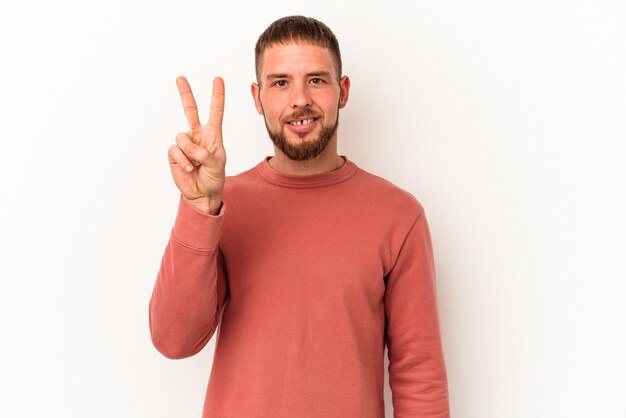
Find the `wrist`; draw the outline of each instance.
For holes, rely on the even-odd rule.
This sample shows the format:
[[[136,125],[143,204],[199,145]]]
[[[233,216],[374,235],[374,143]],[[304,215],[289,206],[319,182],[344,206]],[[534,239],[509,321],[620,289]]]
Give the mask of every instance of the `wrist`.
[[[222,205],[222,201],[221,196],[216,196],[212,197],[209,197],[208,208],[208,214],[214,216],[218,215],[221,209]]]
[[[184,195],[182,196],[186,203],[187,203],[193,207],[198,211],[204,214],[214,216],[218,214],[221,208],[222,203],[221,196],[207,197],[209,196],[192,199],[187,199]]]

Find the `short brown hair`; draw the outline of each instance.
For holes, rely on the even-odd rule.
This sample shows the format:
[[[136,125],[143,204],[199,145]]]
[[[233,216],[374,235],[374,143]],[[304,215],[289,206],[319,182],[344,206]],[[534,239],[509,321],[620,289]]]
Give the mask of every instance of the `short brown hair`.
[[[257,81],[260,85],[260,76],[262,61],[262,55],[265,50],[277,43],[283,44],[296,43],[310,44],[328,48],[335,59],[338,80],[342,76],[342,66],[339,45],[337,39],[331,29],[323,23],[313,18],[296,15],[284,17],[273,22],[260,36],[257,41],[255,48],[255,66]]]

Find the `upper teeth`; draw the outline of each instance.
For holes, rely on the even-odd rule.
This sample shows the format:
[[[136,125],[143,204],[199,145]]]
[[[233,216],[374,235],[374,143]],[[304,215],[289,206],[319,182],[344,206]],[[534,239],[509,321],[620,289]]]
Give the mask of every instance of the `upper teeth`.
[[[311,119],[302,120],[291,122],[292,125],[298,125],[307,124],[313,122],[314,119],[313,118],[309,118]]]

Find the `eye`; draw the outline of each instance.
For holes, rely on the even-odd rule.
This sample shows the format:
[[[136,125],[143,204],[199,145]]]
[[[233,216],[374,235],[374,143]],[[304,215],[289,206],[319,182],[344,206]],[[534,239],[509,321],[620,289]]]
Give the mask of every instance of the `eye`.
[[[273,86],[282,87],[286,86],[286,80],[277,80],[271,85]]]
[[[321,84],[325,81],[323,79],[316,77],[317,78],[313,78],[309,81],[313,84]]]

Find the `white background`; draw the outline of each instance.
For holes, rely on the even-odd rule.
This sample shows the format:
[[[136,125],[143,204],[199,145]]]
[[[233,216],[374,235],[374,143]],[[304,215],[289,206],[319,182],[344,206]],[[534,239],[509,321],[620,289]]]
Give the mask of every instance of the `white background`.
[[[363,168],[391,180],[415,195],[426,209],[435,248],[440,307],[453,418],[625,417],[626,289],[625,153],[626,127],[626,12],[621,1],[418,1],[412,4],[320,1],[296,7],[289,2],[268,0],[251,5],[236,2],[184,1],[37,1],[0,5],[1,234],[0,293],[0,417],[199,417],[211,364],[214,339],[197,357],[176,361],[164,358],[151,346],[147,316],[148,300],[177,209],[178,195],[167,166],[167,151],[177,133],[187,129],[174,78],[186,74],[206,119],[212,78],[221,74],[227,88],[224,132],[229,174],[240,173],[273,152],[261,117],[256,113],[248,88],[254,77],[253,48],[257,37],[274,19],[291,14],[311,15],[329,24],[341,42],[345,72],[352,80],[350,103],[341,114],[339,150]],[[387,416],[391,418],[390,390],[386,390]]]

